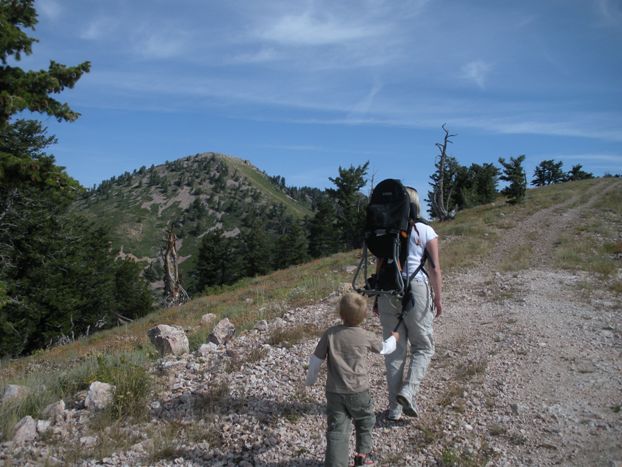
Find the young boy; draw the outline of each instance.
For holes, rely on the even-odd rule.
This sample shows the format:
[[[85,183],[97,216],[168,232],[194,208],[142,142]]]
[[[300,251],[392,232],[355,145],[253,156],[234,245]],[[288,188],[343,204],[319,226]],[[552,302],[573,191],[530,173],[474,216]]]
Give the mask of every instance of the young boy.
[[[369,389],[368,369],[366,355],[368,351],[383,354],[390,354],[395,348],[399,334],[395,333],[384,342],[359,326],[367,317],[367,301],[363,296],[353,293],[348,293],[342,297],[337,308],[343,324],[331,327],[323,335],[310,359],[306,381],[306,385],[311,385],[316,382],[322,361],[327,360],[328,373],[326,386],[327,408],[327,421],[325,465],[332,467],[348,465],[349,440],[354,420],[356,435],[356,451],[354,465],[373,465],[372,452],[372,431],[375,424],[374,408]]]

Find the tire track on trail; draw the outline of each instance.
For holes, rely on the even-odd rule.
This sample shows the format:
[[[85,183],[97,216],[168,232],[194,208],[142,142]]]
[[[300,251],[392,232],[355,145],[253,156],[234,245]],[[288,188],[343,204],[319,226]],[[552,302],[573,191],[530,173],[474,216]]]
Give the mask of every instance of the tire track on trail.
[[[564,201],[542,209],[517,222],[516,226],[502,232],[499,240],[485,261],[491,269],[498,270],[510,252],[521,250],[523,255],[530,255],[529,267],[550,267],[555,244],[565,232],[581,221],[581,214],[592,207],[609,192],[618,189],[622,186],[622,181],[611,183],[606,179],[590,187],[584,192],[579,192]]]

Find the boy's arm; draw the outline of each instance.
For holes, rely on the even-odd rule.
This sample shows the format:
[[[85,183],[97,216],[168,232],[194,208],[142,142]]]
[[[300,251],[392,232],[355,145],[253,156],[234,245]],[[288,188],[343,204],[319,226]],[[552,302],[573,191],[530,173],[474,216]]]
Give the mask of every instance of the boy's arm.
[[[310,386],[314,384],[317,380],[320,368],[323,361],[326,358],[328,350],[328,344],[327,333],[325,333],[320,339],[313,354],[311,356],[309,360],[309,365],[306,378],[305,385]]]
[[[324,360],[319,358],[314,354],[312,354],[309,360],[309,365],[306,378],[305,385],[310,386],[314,384],[317,380],[319,373],[320,368],[323,361]]]

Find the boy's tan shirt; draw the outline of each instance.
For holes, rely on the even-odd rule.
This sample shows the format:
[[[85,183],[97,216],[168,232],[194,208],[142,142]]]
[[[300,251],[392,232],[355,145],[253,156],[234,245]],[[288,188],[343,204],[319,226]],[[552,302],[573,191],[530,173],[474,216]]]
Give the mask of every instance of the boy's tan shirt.
[[[337,325],[330,328],[323,334],[314,352],[315,356],[322,360],[327,359],[328,374],[326,388],[327,392],[346,394],[351,393],[358,393],[369,389],[368,367],[366,354],[370,351],[378,354],[382,348],[382,342],[380,338],[358,326]]]

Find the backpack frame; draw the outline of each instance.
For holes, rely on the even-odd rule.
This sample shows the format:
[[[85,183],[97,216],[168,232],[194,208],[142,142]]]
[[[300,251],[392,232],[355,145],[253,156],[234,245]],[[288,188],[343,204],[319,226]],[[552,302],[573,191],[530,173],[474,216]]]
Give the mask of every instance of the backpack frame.
[[[354,276],[352,283],[353,288],[359,293],[370,296],[387,295],[403,296],[410,282],[403,272],[403,265],[407,260],[409,236],[414,222],[417,218],[416,206],[411,202],[405,187],[398,179],[386,179],[379,183],[372,191],[366,213],[366,222],[364,236],[363,254]],[[377,268],[378,272],[371,275],[368,274],[369,252],[381,263]],[[357,286],[358,278],[362,271],[365,278],[365,283],[364,287]],[[418,273],[422,267],[418,267],[411,277]]]

